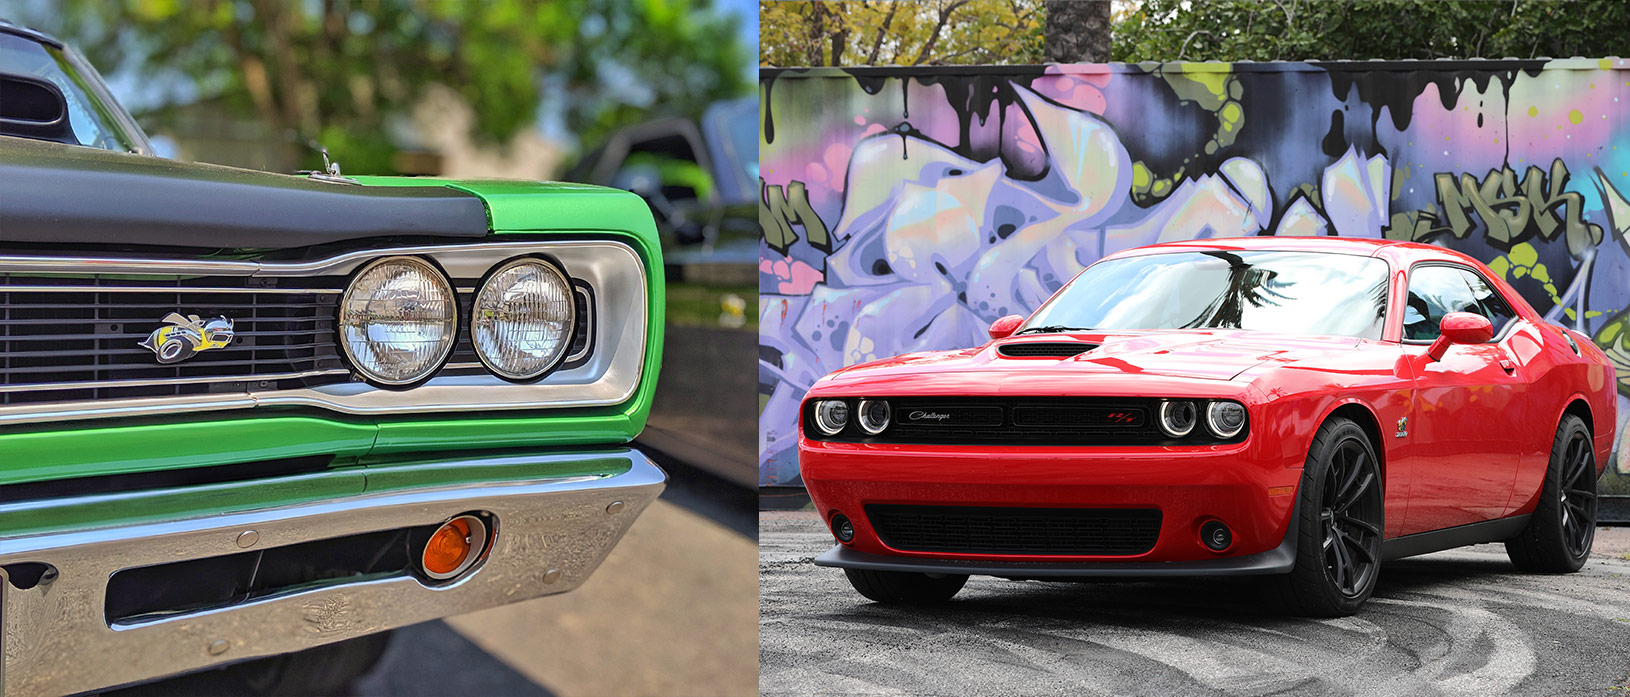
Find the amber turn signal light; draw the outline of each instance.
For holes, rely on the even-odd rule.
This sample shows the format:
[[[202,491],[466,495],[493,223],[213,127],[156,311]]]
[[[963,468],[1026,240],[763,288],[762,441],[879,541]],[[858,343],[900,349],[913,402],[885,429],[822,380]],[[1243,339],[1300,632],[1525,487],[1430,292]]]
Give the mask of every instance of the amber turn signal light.
[[[472,515],[461,515],[442,524],[431,536],[425,544],[421,557],[421,568],[426,575],[435,580],[446,580],[456,577],[469,569],[485,550],[488,536],[487,525],[479,518]]]

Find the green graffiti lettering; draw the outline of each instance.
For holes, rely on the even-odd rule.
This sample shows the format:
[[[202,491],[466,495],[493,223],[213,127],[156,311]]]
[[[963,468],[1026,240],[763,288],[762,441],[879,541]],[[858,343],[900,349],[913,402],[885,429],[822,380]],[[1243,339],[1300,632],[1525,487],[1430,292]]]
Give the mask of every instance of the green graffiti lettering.
[[[768,185],[760,178],[761,194],[759,217],[762,230],[768,245],[777,252],[785,254],[798,239],[797,234],[793,229],[794,225],[801,225],[810,244],[820,250],[828,253],[832,252],[829,230],[809,203],[806,186],[801,182],[790,182],[784,189],[779,185]]]
[[[1570,253],[1576,256],[1602,241],[1601,227],[1583,220],[1584,200],[1582,194],[1565,190],[1570,175],[1564,162],[1559,158],[1554,160],[1548,173],[1537,166],[1530,166],[1519,181],[1515,171],[1508,167],[1490,171],[1480,180],[1468,173],[1439,173],[1433,176],[1442,213],[1430,210],[1395,214],[1385,234],[1388,239],[1419,240],[1439,234],[1449,234],[1464,239],[1480,222],[1490,243],[1507,251],[1515,244],[1535,235],[1546,241],[1554,241],[1560,233],[1564,237]]]

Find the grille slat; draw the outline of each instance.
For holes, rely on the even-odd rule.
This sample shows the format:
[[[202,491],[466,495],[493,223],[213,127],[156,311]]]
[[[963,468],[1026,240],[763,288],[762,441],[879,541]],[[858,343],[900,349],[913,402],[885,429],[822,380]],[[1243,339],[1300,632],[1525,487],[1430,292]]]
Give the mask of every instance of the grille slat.
[[[1106,509],[983,507],[883,504],[871,504],[864,506],[869,521],[883,543],[896,550],[946,553],[1081,556],[1131,556],[1149,552],[1159,538],[1162,514],[1158,509]]]
[[[293,279],[296,287],[272,287],[265,278],[213,277],[178,280],[31,277],[0,275],[0,395],[0,405],[116,398],[178,396],[269,387],[271,381],[278,390],[348,381],[335,339],[334,318],[343,277]],[[172,312],[206,318],[225,316],[233,321],[234,344],[196,354],[176,364],[162,364],[140,344]]]

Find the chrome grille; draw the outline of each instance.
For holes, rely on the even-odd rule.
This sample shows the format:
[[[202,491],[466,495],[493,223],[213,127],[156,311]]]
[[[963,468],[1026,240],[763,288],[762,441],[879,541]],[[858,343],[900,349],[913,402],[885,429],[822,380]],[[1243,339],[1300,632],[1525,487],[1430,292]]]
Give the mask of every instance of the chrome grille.
[[[0,275],[0,405],[116,398],[170,396],[312,386],[349,380],[334,343],[334,310],[344,278],[277,279],[280,283],[245,277],[207,277],[178,280],[40,277]],[[234,322],[234,340],[227,347],[201,352],[179,363],[160,364],[152,351],[139,345],[172,312],[208,317],[225,316]]]

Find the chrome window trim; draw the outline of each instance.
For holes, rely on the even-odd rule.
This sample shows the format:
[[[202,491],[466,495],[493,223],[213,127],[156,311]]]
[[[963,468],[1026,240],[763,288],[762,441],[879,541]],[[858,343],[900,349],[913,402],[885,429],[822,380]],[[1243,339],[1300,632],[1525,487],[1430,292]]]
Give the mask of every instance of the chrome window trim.
[[[242,391],[180,396],[41,403],[0,406],[0,425],[275,406],[314,407],[352,415],[376,415],[610,406],[632,398],[644,373],[649,311],[648,274],[638,254],[626,243],[599,240],[514,242],[403,247],[352,252],[325,259],[299,262],[264,262],[0,256],[0,272],[153,275],[171,277],[188,274],[281,277],[348,274],[371,260],[388,256],[419,255],[431,257],[453,278],[480,278],[491,268],[516,256],[544,253],[558,260],[572,278],[586,282],[593,288],[598,321],[590,323],[596,349],[583,365],[558,371],[535,383],[518,384],[490,375],[438,375],[417,388],[395,391],[373,387],[360,381],[286,390],[248,388]],[[234,376],[224,382],[249,382],[250,376]]]

